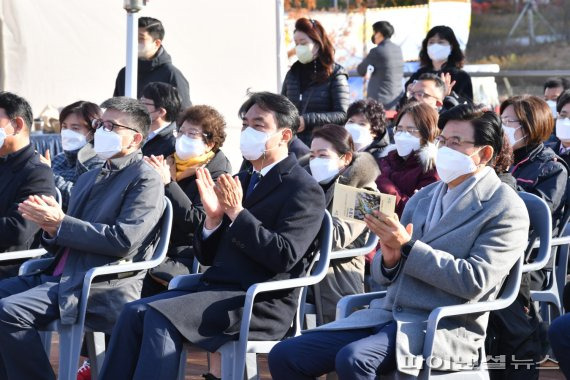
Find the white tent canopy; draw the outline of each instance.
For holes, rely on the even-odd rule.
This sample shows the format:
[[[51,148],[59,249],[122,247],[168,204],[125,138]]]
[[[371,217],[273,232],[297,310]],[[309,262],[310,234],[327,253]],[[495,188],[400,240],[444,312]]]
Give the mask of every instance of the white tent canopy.
[[[126,60],[126,14],[121,0],[78,1],[74,0],[41,1],[33,0],[0,0],[1,40],[1,54],[2,58],[0,84],[2,89],[16,93],[30,100],[36,117],[48,103],[59,108],[78,100],[87,100],[99,103],[112,96],[116,75]],[[164,46],[173,59],[173,63],[182,71],[189,81],[192,104],[206,104],[214,106],[224,115],[230,128],[226,148],[235,167],[239,162],[238,129],[241,123],[237,116],[237,110],[245,98],[247,89],[277,91],[277,31],[276,2],[264,0],[151,0],[138,15],[155,17],[163,22],[166,31]]]

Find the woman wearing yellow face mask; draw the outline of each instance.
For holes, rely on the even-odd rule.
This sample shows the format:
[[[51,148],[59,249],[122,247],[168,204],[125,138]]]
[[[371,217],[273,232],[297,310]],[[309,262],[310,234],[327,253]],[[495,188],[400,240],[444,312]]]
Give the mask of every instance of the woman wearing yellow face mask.
[[[309,147],[312,132],[315,127],[331,124],[345,125],[346,119],[346,113],[349,103],[348,75],[342,66],[334,62],[334,48],[322,25],[317,20],[301,18],[296,21],[295,26],[294,38],[296,47],[295,51],[298,61],[294,63],[285,78],[282,88],[282,94],[294,103],[301,116],[298,137]]]
[[[221,114],[213,108],[205,105],[189,107],[181,116],[178,121],[179,129],[175,146],[176,152],[169,158],[151,156],[144,159],[159,172],[165,185],[165,195],[172,201],[174,219],[167,259],[159,266],[150,271],[145,280],[142,293],[143,297],[153,295],[166,289],[170,280],[176,275],[189,274],[193,261],[193,251],[192,244],[194,232],[205,217],[202,207],[196,181],[196,168],[203,167],[208,169],[214,180],[223,173],[231,173],[231,166],[228,160],[220,148],[223,144],[226,136],[225,129],[226,124]]]

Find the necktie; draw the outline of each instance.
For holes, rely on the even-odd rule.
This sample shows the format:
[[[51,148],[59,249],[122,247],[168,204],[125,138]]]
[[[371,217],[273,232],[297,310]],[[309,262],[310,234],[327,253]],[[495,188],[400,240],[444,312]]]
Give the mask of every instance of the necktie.
[[[260,173],[256,171],[254,171],[251,176],[250,183],[249,181],[248,187],[246,193],[246,199],[252,193],[255,187],[261,178]]]

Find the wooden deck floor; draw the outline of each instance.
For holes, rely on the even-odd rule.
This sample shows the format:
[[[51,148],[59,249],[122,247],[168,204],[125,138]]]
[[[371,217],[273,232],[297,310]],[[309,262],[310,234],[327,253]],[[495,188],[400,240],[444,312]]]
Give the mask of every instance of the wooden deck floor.
[[[191,348],[188,355],[186,373],[186,380],[202,380],[202,374],[207,373],[208,372],[207,363],[207,353],[194,348]],[[549,369],[545,368],[540,370],[540,380],[564,380],[565,378],[558,369]],[[267,380],[271,379],[268,369],[266,355],[258,355],[258,365],[261,380]],[[54,369],[57,374],[58,362],[58,339],[57,334],[54,334],[52,342],[52,347],[50,360]]]

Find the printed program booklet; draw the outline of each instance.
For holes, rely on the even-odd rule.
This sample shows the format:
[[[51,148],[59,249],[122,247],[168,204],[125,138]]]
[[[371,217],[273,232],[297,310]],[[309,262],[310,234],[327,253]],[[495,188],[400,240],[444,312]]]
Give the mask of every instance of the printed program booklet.
[[[393,214],[395,210],[396,196],[356,188],[337,183],[335,186],[332,210],[332,216],[342,219],[364,223],[364,215],[371,214],[373,210],[378,210],[383,213],[389,215]]]

